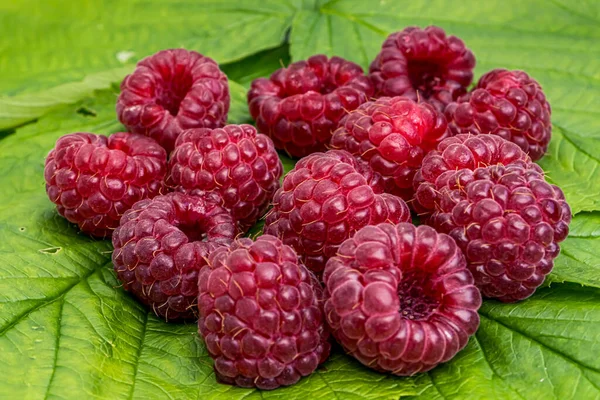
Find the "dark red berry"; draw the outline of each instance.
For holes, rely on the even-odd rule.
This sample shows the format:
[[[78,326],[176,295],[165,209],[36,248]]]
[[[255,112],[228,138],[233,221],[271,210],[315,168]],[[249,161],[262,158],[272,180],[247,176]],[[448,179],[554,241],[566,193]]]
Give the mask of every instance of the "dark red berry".
[[[446,121],[443,115],[427,103],[418,103],[405,97],[395,97],[391,98],[381,98],[375,101],[365,103],[342,119],[339,128],[335,131],[331,140],[331,148],[344,149],[368,162],[371,168],[383,176],[387,192],[400,196],[406,200],[410,200],[413,194],[413,180],[415,172],[421,165],[424,155],[435,147],[443,139],[449,136]]]
[[[88,133],[73,133],[61,137],[46,158],[44,175],[46,184],[46,191],[51,201],[57,205],[58,212],[69,221],[78,225],[83,232],[98,237],[110,237],[114,229],[118,226],[121,216],[136,202],[142,199],[154,197],[161,192],[166,171],[166,151],[152,139],[144,136],[126,133],[115,133],[109,137]]]
[[[423,99],[427,100],[439,110],[443,112],[444,106],[466,92],[466,88],[472,83],[475,58],[473,54],[464,44],[462,40],[454,36],[447,36],[442,28],[431,26],[424,29],[416,27],[409,27],[400,32],[392,33],[383,44],[382,49],[370,66],[370,76],[374,84],[378,96],[407,96],[414,100]]]
[[[364,227],[340,246],[338,255],[328,261],[323,277],[326,287],[325,316],[334,336],[344,349],[368,367],[402,376],[412,375],[429,370],[450,359],[467,344],[469,337],[477,330],[479,323],[478,310],[481,304],[481,295],[473,283],[473,277],[467,268],[464,256],[452,238],[426,226],[416,227],[409,223],[384,224]]]
[[[298,61],[273,73],[269,79],[261,78],[254,81],[248,96],[250,113],[255,120],[258,130],[270,136],[278,149],[286,151],[290,156],[301,157],[314,152],[324,150],[340,120],[347,112],[355,109],[373,95],[373,89],[370,80],[365,76],[361,67],[339,57],[328,58],[323,55],[316,55],[305,61]]]
[[[202,128],[185,131],[178,137],[175,149],[170,157],[167,185],[176,190],[195,195],[210,196],[231,212],[243,232],[255,224],[265,212],[272,199],[275,192],[280,186],[279,180],[282,174],[283,167],[271,140],[266,135],[258,134],[255,128],[249,125],[228,125],[223,128],[212,129]]]
[[[571,217],[571,212],[562,192],[557,186],[547,183],[540,167],[532,162],[518,146],[497,136],[488,135],[472,136],[460,144],[455,143],[468,135],[459,135],[444,141],[440,144],[440,152],[431,152],[424,160],[416,195],[417,204],[426,212],[421,216],[426,223],[453,237],[466,256],[469,267],[483,295],[506,302],[518,301],[528,297],[543,283],[545,277],[552,269],[554,260],[559,254],[559,243],[566,238]],[[501,142],[496,157],[482,156],[490,148],[479,144]],[[479,148],[480,157],[473,157],[475,152],[467,149]],[[475,162],[477,158],[491,161]]]
[[[309,375],[328,357],[330,350],[329,337],[322,311],[322,290],[315,278],[298,260],[297,253],[273,236],[264,235],[253,241],[247,238],[237,239],[230,248],[219,248],[211,253],[207,265],[202,268],[199,278],[200,293],[198,303],[200,314],[199,331],[205,341],[207,350],[214,360],[215,374],[221,382],[244,387],[256,387],[265,391],[294,384],[303,376]]]
[[[112,257],[114,268],[125,289],[131,292],[143,303],[149,306],[155,314],[168,320],[191,319],[196,316],[196,304],[198,293],[198,273],[210,252],[220,246],[229,244],[238,234],[235,224],[227,210],[205,198],[177,193],[170,194],[140,201],[122,216],[120,225],[114,232],[112,239],[114,250]]]
[[[461,134],[444,140],[438,145],[436,150],[431,151],[424,160],[421,167],[417,172],[414,179],[415,201],[411,204],[423,217],[434,209],[440,201],[437,186],[444,186],[449,179],[459,178],[459,184],[464,186],[467,182],[462,179],[460,170],[466,169],[472,171],[479,167],[483,167],[497,164],[506,165],[516,161],[531,162],[530,158],[517,146],[497,136],[489,135],[476,136],[465,134]]]
[[[147,135],[157,140],[168,152],[172,150],[176,139],[182,130],[202,127],[213,128],[225,125],[230,103],[230,98],[227,77],[219,68],[215,61],[196,52],[182,49],[174,49],[161,51],[140,61],[133,73],[125,77],[121,85],[121,93],[118,99],[116,109],[119,120],[132,132]]]
[[[502,69],[495,69],[482,76],[474,91],[462,97],[457,101],[447,106],[445,113],[452,133],[490,134],[497,135],[518,145],[535,161],[541,158],[546,151],[551,138],[551,108],[538,82],[523,71],[510,71]]]
[[[267,215],[264,232],[278,237],[296,250],[308,268],[317,274],[321,273],[328,258],[335,255],[340,244],[363,226],[389,221],[394,223],[410,221],[410,213],[405,202],[398,197],[383,192],[382,178],[365,164],[356,159],[346,151],[332,150],[325,153],[315,153],[300,160],[292,171],[285,176],[282,187],[275,193],[273,209]]]

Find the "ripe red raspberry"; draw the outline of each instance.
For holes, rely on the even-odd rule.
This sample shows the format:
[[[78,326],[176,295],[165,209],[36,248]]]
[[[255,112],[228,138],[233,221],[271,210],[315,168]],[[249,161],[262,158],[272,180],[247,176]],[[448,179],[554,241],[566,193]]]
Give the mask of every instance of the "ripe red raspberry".
[[[249,109],[259,131],[268,134],[273,140],[277,148],[286,151],[290,156],[301,157],[314,152],[324,150],[330,139],[332,133],[345,113],[355,109],[373,95],[373,88],[369,79],[365,76],[361,67],[339,57],[328,58],[323,55],[316,55],[305,61],[298,61],[273,73],[269,79],[261,78],[254,81],[248,95]]]
[[[328,258],[335,255],[340,244],[363,226],[389,221],[394,223],[409,221],[410,213],[405,202],[398,197],[383,192],[382,178],[367,166],[354,158],[347,151],[333,150],[325,153],[315,153],[300,160],[292,171],[285,176],[282,187],[275,193],[273,209],[267,215],[264,232],[278,237],[297,251],[307,267],[320,276]]]
[[[441,154],[430,153],[423,161],[422,176],[425,180],[417,190],[416,200],[427,208],[433,204],[432,213],[425,218],[428,224],[453,237],[464,253],[476,283],[484,296],[498,299],[504,302],[512,302],[527,298],[542,284],[546,275],[552,270],[553,262],[560,250],[558,243],[567,238],[571,212],[559,187],[546,183],[542,169],[531,161],[516,145],[496,136],[483,135],[469,138],[470,142],[491,138],[504,143],[500,149],[515,148],[522,155],[505,157],[512,162],[489,165],[480,162],[479,167],[457,169],[451,166],[459,163],[458,158],[468,159],[465,144],[445,146],[445,141],[439,146],[443,149]],[[435,193],[433,200],[430,193]]]
[[[339,255],[330,259],[324,273],[326,300],[324,311],[334,336],[345,350],[365,365],[380,371],[387,371],[400,376],[412,375],[429,370],[450,359],[467,344],[469,336],[477,330],[479,323],[478,310],[481,304],[481,295],[473,283],[473,277],[467,268],[464,256],[450,237],[426,226],[416,227],[409,223],[383,224],[361,228],[352,238],[345,241],[339,249]]]
[[[198,293],[198,273],[210,252],[219,246],[230,244],[237,234],[234,222],[229,213],[223,208],[205,198],[176,193],[171,193],[166,195],[140,201],[123,215],[120,226],[115,230],[112,239],[114,250],[112,257],[114,268],[125,289],[131,292],[143,303],[151,307],[155,314],[168,320],[187,319],[195,318],[195,309]]]
[[[446,121],[443,115],[427,103],[417,103],[405,97],[395,97],[391,98],[381,98],[375,101],[362,104],[359,108],[351,112],[341,120],[339,128],[335,131],[331,140],[331,147],[346,150],[368,162],[371,168],[383,176],[386,187],[386,192],[394,194],[408,200],[413,196],[413,178],[416,171],[421,165],[424,155],[435,147],[443,139],[449,136]]]
[[[121,93],[118,99],[116,109],[118,118],[131,132],[145,134],[157,140],[168,152],[172,150],[177,137],[183,129],[206,127],[211,128],[219,127],[225,124],[230,103],[230,98],[227,77],[219,68],[215,61],[196,52],[182,49],[162,50],[140,61],[133,73],[125,77],[121,85]]]
[[[58,212],[69,221],[78,225],[83,232],[98,237],[109,237],[117,226],[123,213],[139,200],[156,196],[163,188],[162,181],[166,172],[166,151],[153,140],[144,136],[126,133],[115,133],[109,137],[88,133],[72,133],[59,138],[54,149],[46,157],[44,174],[47,194],[51,201],[57,205]]]
[[[409,27],[400,32],[392,33],[385,41],[380,52],[370,66],[370,77],[374,83],[377,96],[396,96],[403,95],[415,100],[424,98],[442,112],[446,105],[464,93],[472,81],[475,58],[473,54],[464,44],[462,40],[454,36],[447,36],[442,28],[431,26],[424,29],[416,27]]]
[[[448,105],[445,112],[450,128],[454,133],[491,134],[497,135],[518,145],[535,161],[541,158],[546,151],[551,138],[551,108],[538,82],[522,71],[510,71],[502,69],[495,69],[482,76],[474,91],[462,97],[457,101]]]
[[[283,167],[271,140],[263,134],[258,134],[255,128],[249,125],[228,125],[223,128],[211,129],[203,128],[184,131],[177,140],[175,149],[170,157],[167,185],[177,190],[193,195],[209,195],[229,210],[244,232],[256,223],[265,212],[275,192],[280,186],[279,180],[282,174]]]
[[[479,167],[483,167],[496,164],[507,165],[516,161],[531,162],[530,158],[516,145],[497,136],[490,135],[476,136],[465,134],[461,134],[445,139],[438,145],[437,149],[430,152],[424,159],[421,167],[416,174],[414,180],[415,200],[411,205],[425,218],[441,202],[439,188],[445,186],[449,180],[457,177],[456,172],[463,169],[474,170]],[[468,182],[459,182],[464,186]]]
[[[330,346],[321,306],[322,291],[315,277],[299,262],[295,252],[273,236],[263,235],[254,242],[246,237],[238,240],[229,248],[219,248],[210,255],[207,265],[202,268],[199,279],[200,293],[198,304],[200,312],[199,331],[204,339],[209,353],[214,359],[215,374],[221,382],[246,387],[255,387],[268,390],[296,383],[302,377],[310,374],[329,356]]]

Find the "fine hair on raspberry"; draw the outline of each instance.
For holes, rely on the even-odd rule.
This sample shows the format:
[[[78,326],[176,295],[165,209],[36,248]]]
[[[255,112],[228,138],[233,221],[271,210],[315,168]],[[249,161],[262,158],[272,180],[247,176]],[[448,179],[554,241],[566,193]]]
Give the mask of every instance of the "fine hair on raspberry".
[[[511,71],[503,69],[495,69],[483,75],[474,90],[448,106],[445,111],[451,131],[455,134],[464,133],[497,135],[516,144],[535,161],[540,159],[545,153],[551,138],[551,108],[539,83],[523,71]]]
[[[334,133],[331,140],[331,148],[346,150],[367,162],[373,170],[381,174],[384,179],[387,192],[397,195],[408,201],[413,196],[413,179],[416,171],[420,167],[425,154],[436,147],[439,142],[450,135],[444,116],[431,105],[423,102],[418,103],[406,97],[385,97],[365,103],[341,119],[339,127]]]
[[[384,222],[405,222],[410,220],[410,213],[405,202],[398,197],[383,192],[383,181],[380,175],[374,172],[366,163],[353,157],[350,153],[340,150],[331,150],[325,153],[314,153],[300,160],[293,169],[284,178],[282,187],[276,192],[273,202],[273,207],[266,217],[264,232],[278,237],[296,250],[307,267],[317,275],[321,274],[328,258],[335,255],[340,244],[364,226]]]
[[[116,107],[118,119],[131,132],[147,135],[155,139],[169,152],[173,149],[177,136],[185,129],[205,127],[213,128],[225,125],[230,104],[228,80],[215,61],[196,52],[183,49],[171,49],[161,51],[140,61],[133,73],[125,77],[121,84],[121,90]]]
[[[445,106],[466,92],[467,87],[472,83],[475,58],[473,54],[465,45],[462,40],[455,36],[447,36],[444,30],[435,26],[430,26],[426,28],[408,27],[401,31],[393,33],[384,41],[380,52],[370,66],[369,75],[374,84],[377,96],[407,96],[414,100],[422,99],[426,100],[439,110],[443,112]]]
[[[205,341],[207,350],[214,361],[215,374],[220,382],[245,387],[256,387],[265,391],[294,384],[302,377],[311,374],[329,356],[330,348],[322,310],[322,289],[314,276],[300,263],[294,250],[273,236],[263,235],[253,241],[248,238],[237,239],[229,248],[222,247],[212,252],[199,277],[200,293],[198,303],[200,314],[199,331]]]
[[[196,308],[198,292],[198,273],[211,251],[221,246],[229,245],[238,234],[234,221],[228,211],[206,198],[178,193],[170,193],[166,195],[140,201],[124,214],[112,238],[114,249],[112,257],[115,271],[124,288],[132,293],[158,316],[170,321],[184,319],[193,319],[197,316]]]
[[[171,189],[194,195],[211,197],[232,213],[234,219],[239,223],[241,231],[245,232],[263,216],[273,198],[275,192],[280,186],[279,180],[283,171],[282,164],[270,138],[257,132],[253,126],[245,125],[230,125],[215,129],[201,128],[184,131],[177,139],[175,150],[171,154],[166,183]]]
[[[120,218],[135,202],[158,195],[163,189],[163,180],[166,173],[166,165],[167,153],[152,139],[141,135],[119,132],[108,137],[89,133],[74,133],[61,136],[46,158],[44,173],[47,194],[50,200],[56,204],[58,212],[70,222],[78,225],[82,232],[101,238],[110,236],[119,223]]]
[[[272,138],[277,148],[284,151],[293,157],[302,157],[311,153],[325,150],[332,133],[345,113],[355,109],[373,95],[373,86],[359,65],[338,57],[328,58],[324,55],[314,55],[307,60],[293,63],[286,68],[282,68],[273,73],[269,79],[259,78],[254,81],[248,94],[249,109],[259,131],[268,135]]]
[[[325,314],[333,335],[346,351],[368,367],[402,376],[408,376],[427,371],[450,359],[467,344],[469,337],[475,333],[479,324],[478,310],[481,304],[481,296],[473,281],[462,253],[450,236],[438,233],[429,226],[416,227],[410,223],[382,224],[364,227],[340,246],[339,254],[328,261],[323,277],[326,291]]]

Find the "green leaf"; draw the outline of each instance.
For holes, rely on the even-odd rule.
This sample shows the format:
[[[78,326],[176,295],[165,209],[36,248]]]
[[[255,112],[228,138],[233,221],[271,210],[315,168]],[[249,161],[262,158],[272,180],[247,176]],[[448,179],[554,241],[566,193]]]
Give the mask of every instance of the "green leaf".
[[[573,212],[599,210],[600,206],[600,157],[600,134],[595,137],[589,135],[584,137],[572,131],[566,130],[553,122],[553,137],[547,154],[539,162],[551,182],[561,187]]]
[[[7,0],[0,8],[0,33],[12,39],[4,42],[2,48],[3,60],[0,64],[3,78],[0,84],[0,92],[9,93],[37,91],[71,81],[79,81],[89,74],[119,67],[136,61],[159,50],[182,47],[198,51],[223,63],[237,61],[258,51],[278,47],[283,41],[295,10],[293,1],[264,0],[259,3],[249,0],[163,2],[158,0],[128,1],[108,0],[67,6],[60,0],[41,2],[34,0]]]
[[[289,64],[290,60],[288,43],[279,47],[260,52],[237,62],[226,64],[221,66],[222,70],[226,73],[229,79],[237,82],[248,88],[253,80],[257,78],[270,76],[276,70]]]
[[[0,67],[0,130],[29,124],[0,134],[0,374],[0,398],[195,399],[333,399],[493,399],[600,399],[600,242],[600,214],[581,212],[600,210],[599,142],[600,138],[599,98],[600,8],[596,2],[535,1],[447,2],[367,2],[356,0],[311,1],[198,1],[160,2],[156,0],[85,2],[71,6],[57,0],[46,2],[8,0],[0,4],[0,32],[8,39],[1,47]],[[43,159],[61,135],[79,130],[107,134],[124,129],[115,119],[116,85],[138,59],[162,48],[189,47],[216,58],[230,77],[232,102],[229,123],[250,123],[245,94],[252,79],[268,75],[283,64],[321,52],[340,55],[367,67],[387,34],[408,25],[428,25],[434,23],[463,38],[478,58],[477,75],[495,67],[522,68],[541,81],[553,107],[554,137],[548,154],[541,162],[550,180],[562,187],[576,215],[547,286],[526,301],[511,305],[486,300],[481,310],[481,326],[466,348],[449,362],[421,375],[404,379],[368,370],[336,346],[330,359],[313,374],[292,387],[265,392],[217,384],[211,362],[193,324],[168,324],[156,318],[120,287],[110,264],[111,243],[88,238],[58,215],[44,192]],[[286,173],[295,162],[280,154]],[[249,235],[261,234],[260,222]]]
[[[26,93],[11,97],[0,97],[0,130],[20,125],[36,118],[62,105],[74,103],[87,96],[96,90],[109,88],[112,83],[122,80],[124,76],[132,70],[132,66],[117,68],[104,72],[89,75],[85,77],[83,81],[67,83],[36,93]]]
[[[228,123],[240,124],[245,123],[251,123],[253,122],[249,114],[246,98],[247,91],[243,86],[233,81],[229,81],[230,94],[231,98],[231,103],[230,110],[228,116]]]
[[[507,305],[491,302],[484,304],[480,312],[482,316],[482,325],[476,336],[483,348],[486,360],[492,370],[523,398],[600,398],[600,359],[596,356],[600,350],[600,298],[597,290],[579,288],[572,286],[563,286],[555,290],[545,289],[534,297],[520,304]]]
[[[572,282],[579,283],[583,285],[600,287],[600,213],[582,213],[575,216],[570,225],[570,231],[569,236],[561,245],[561,252],[559,256],[555,261],[555,266],[553,271],[549,278],[551,282]]]
[[[567,399],[589,399],[600,398],[600,359],[596,356],[600,350],[600,293],[595,289],[585,289],[564,285],[554,289],[543,289],[531,298],[519,304],[503,304],[492,301],[485,302],[480,312],[481,326],[465,350],[449,363],[433,370],[429,373],[433,386],[423,393],[423,398],[497,399],[533,399],[544,398]]]

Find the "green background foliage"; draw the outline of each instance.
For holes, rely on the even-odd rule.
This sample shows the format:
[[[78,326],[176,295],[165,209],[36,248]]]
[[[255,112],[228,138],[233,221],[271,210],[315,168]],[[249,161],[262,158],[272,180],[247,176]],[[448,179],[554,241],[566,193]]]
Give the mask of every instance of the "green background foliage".
[[[565,0],[426,1],[298,0],[224,1],[94,0],[71,1],[4,0],[0,7],[0,190],[0,398],[37,399],[45,398],[296,399],[395,399],[407,397],[423,399],[513,399],[600,399],[600,99],[600,3],[592,1],[569,2]],[[166,324],[149,313],[121,289],[112,271],[109,241],[91,240],[58,216],[44,191],[43,160],[59,136],[82,130],[106,135],[123,129],[113,112],[119,83],[139,59],[163,48],[186,47],[216,58],[231,80],[232,104],[230,123],[249,122],[244,95],[252,79],[268,75],[281,66],[317,53],[343,56],[367,68],[387,34],[410,25],[425,26],[433,23],[462,38],[477,56],[476,77],[494,67],[524,69],[540,81],[553,107],[553,139],[547,156],[540,162],[551,181],[562,187],[576,215],[554,270],[544,288],[524,302],[508,305],[485,300],[478,332],[456,358],[430,372],[409,378],[392,377],[368,370],[336,347],[332,356],[316,373],[292,387],[264,392],[216,384],[211,361],[192,324]],[[287,171],[294,165],[289,159],[283,159]]]

